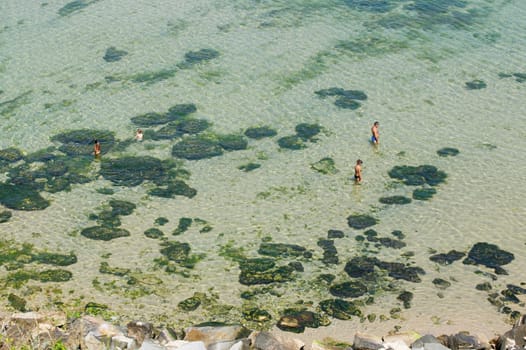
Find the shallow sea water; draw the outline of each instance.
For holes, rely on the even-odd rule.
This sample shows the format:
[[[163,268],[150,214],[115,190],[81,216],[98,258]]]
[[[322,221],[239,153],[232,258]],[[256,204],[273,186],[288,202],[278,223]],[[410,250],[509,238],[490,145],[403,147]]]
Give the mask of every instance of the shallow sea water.
[[[333,320],[332,327],[309,331],[321,336],[337,330],[336,338],[352,339],[353,331],[387,332],[400,324],[401,330],[468,329],[491,336],[509,328],[508,317],[487,301],[487,293],[475,290],[475,284],[490,280],[473,272],[492,270],[459,262],[443,267],[429,261],[430,249],[444,253],[454,249],[467,252],[476,242],[488,242],[514,254],[515,260],[504,268],[510,273],[491,283],[498,292],[508,284],[526,284],[524,221],[526,210],[524,187],[526,128],[525,83],[499,77],[499,73],[525,72],[526,3],[519,1],[370,1],[394,5],[384,13],[362,1],[161,1],[137,2],[96,0],[63,17],[57,13],[67,2],[4,1],[0,6],[0,132],[0,149],[15,146],[29,153],[51,145],[50,137],[64,130],[86,128],[111,130],[121,139],[133,136],[132,117],[149,111],[163,112],[177,103],[196,103],[196,116],[210,120],[216,133],[240,132],[251,126],[269,125],[278,131],[278,137],[291,135],[298,123],[318,123],[325,129],[317,142],[300,151],[280,150],[275,138],[249,142],[249,149],[205,160],[183,162],[192,175],[187,183],[198,191],[197,197],[168,199],[147,196],[148,184],[132,188],[116,187],[112,197],[95,192],[112,184],[102,178],[64,193],[44,194],[53,204],[43,211],[15,212],[9,222],[0,224],[1,236],[52,251],[75,252],[80,262],[68,267],[75,279],[60,286],[63,294],[37,293],[26,298],[33,309],[50,307],[57,298],[69,304],[77,300],[103,302],[122,316],[185,325],[212,319],[213,311],[198,309],[190,314],[177,311],[177,303],[201,291],[217,297],[221,305],[241,306],[240,292],[250,288],[238,284],[238,264],[217,254],[229,242],[254,258],[262,238],[271,237],[273,242],[301,244],[315,254],[297,281],[275,287],[282,297],[263,296],[258,306],[271,310],[276,320],[280,311],[300,300],[313,304],[331,297],[327,290],[311,283],[320,273],[335,273],[338,282],[349,279],[343,270],[346,261],[357,254],[361,246],[353,238],[362,232],[348,227],[346,218],[353,213],[373,214],[381,222],[373,228],[383,237],[401,229],[408,247],[401,249],[371,249],[381,260],[409,262],[426,270],[421,283],[396,282],[398,287],[415,293],[411,308],[401,311],[401,318],[370,322]],[[432,164],[449,174],[432,199],[403,206],[387,206],[377,202],[380,197],[397,194],[410,196],[413,188],[394,185],[387,173],[394,165]],[[152,260],[159,257],[159,242],[142,235],[159,216],[171,220],[161,228],[171,239],[190,243],[193,253],[206,254],[186,278],[153,270]],[[132,236],[107,242],[90,241],[79,234],[81,229],[94,224],[87,218],[111,198],[122,199],[138,204],[132,216],[122,217],[122,227],[130,230]],[[147,286],[153,293],[135,299],[123,296],[119,281],[114,292],[93,288],[92,280],[109,281],[113,279],[98,272],[102,260],[113,266],[131,268],[161,279],[163,284]],[[176,72],[171,78],[151,84],[132,82],[133,75],[173,68],[184,59],[184,53],[210,47],[220,52],[219,58]],[[364,91],[369,97],[358,110],[339,109],[331,98],[320,99],[313,91],[334,87]],[[322,251],[316,244],[331,229],[343,230],[346,238],[335,240],[341,264],[328,267],[321,262]],[[145,141],[127,148],[126,154],[169,158],[172,143]],[[383,292],[363,312],[389,315],[390,309],[401,306],[395,295]],[[198,224],[179,237],[170,236],[181,217],[202,218],[214,229],[200,234]],[[326,176],[312,170],[309,165],[327,156],[334,159],[338,173]],[[408,9],[412,3],[442,6],[451,3],[446,12],[439,11],[429,15]],[[110,45],[129,52],[118,62],[109,63],[101,59]],[[381,144],[377,148],[368,143],[369,130],[374,120],[380,120]],[[351,179],[356,158],[364,159],[364,183],[356,186]],[[436,150],[451,146],[461,150],[457,157],[438,157]],[[452,281],[452,287],[440,292],[431,281],[438,277]],[[260,162],[262,167],[246,174],[236,168],[249,162]],[[469,91],[464,83],[482,79],[488,87]],[[523,301],[509,306],[514,310],[526,313]],[[106,83],[105,76],[120,77],[120,82]],[[400,255],[405,252],[415,252],[408,260]],[[17,98],[18,103],[1,104]],[[239,315],[232,311],[230,322]]]

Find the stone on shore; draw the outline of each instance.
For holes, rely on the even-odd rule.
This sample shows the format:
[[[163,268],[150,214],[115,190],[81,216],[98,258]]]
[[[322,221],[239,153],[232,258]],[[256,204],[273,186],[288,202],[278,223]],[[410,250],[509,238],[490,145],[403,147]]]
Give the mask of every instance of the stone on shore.
[[[231,341],[240,339],[247,336],[250,331],[246,328],[241,325],[223,325],[221,326],[199,326],[189,327],[185,329],[185,336],[183,340],[188,341],[201,341],[207,346],[210,344],[221,341]]]
[[[262,332],[255,331],[250,334],[249,339],[251,340],[253,349],[256,350],[300,350],[304,349],[305,345],[303,342],[297,339],[282,335],[278,333]]]
[[[354,335],[353,348],[355,350],[378,350],[383,348],[383,343],[382,338],[377,336],[358,332]]]
[[[418,339],[411,345],[411,349],[414,350],[447,350],[449,349],[445,346],[441,344],[440,340],[433,336],[428,334]]]

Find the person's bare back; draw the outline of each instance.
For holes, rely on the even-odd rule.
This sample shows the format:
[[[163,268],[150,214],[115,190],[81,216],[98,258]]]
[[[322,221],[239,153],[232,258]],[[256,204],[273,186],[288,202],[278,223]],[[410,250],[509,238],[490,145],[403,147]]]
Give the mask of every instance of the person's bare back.
[[[379,122],[377,121],[375,121],[371,129],[372,136],[371,137],[371,142],[375,144],[379,144]]]
[[[362,181],[362,177],[361,172],[362,171],[361,164],[363,163],[362,160],[358,159],[356,162],[355,169],[354,167],[355,172],[354,177],[355,181],[358,183]]]

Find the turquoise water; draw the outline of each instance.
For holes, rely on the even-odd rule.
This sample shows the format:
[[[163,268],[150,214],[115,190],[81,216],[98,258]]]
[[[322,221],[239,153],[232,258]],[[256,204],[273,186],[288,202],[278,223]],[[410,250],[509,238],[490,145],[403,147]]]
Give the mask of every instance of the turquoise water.
[[[519,1],[387,1],[161,1],[140,2],[81,0],[56,2],[6,1],[0,4],[0,149],[15,147],[28,154],[56,144],[50,137],[64,131],[84,128],[109,130],[120,140],[132,138],[136,127],[130,118],[149,112],[163,113],[176,104],[195,103],[195,117],[210,121],[213,134],[241,134],[251,126],[271,126],[279,135],[249,142],[247,149],[209,159],[180,161],[191,174],[186,182],[197,191],[197,196],[168,199],[148,195],[151,183],[130,187],[115,186],[101,175],[89,183],[73,185],[71,191],[42,194],[52,205],[41,211],[12,211],[12,219],[0,225],[3,238],[33,244],[37,249],[76,254],[79,262],[67,267],[74,279],[61,284],[31,282],[12,292],[25,296],[31,309],[54,308],[60,303],[81,309],[89,300],[103,303],[124,319],[138,317],[158,322],[188,324],[216,318],[229,321],[242,319],[240,309],[252,304],[270,311],[275,322],[283,310],[301,300],[313,311],[322,299],[332,298],[327,287],[314,282],[320,273],[333,273],[338,283],[350,279],[343,270],[347,260],[362,253],[423,268],[422,282],[394,281],[396,293],[379,288],[374,304],[363,307],[364,314],[386,315],[385,321],[333,320],[333,327],[386,331],[394,328],[427,330],[439,327],[475,329],[490,335],[508,328],[509,316],[487,301],[488,293],[475,290],[475,285],[490,280],[497,294],[509,284],[524,285],[524,216],[525,113],[524,50],[526,42],[526,3]],[[312,259],[300,259],[305,269],[294,281],[278,285],[248,302],[239,293],[253,288],[239,284],[239,263],[219,253],[232,246],[248,257],[257,257],[261,240],[299,244],[313,253]],[[394,166],[432,164],[449,175],[431,200],[393,206],[379,203],[379,197],[398,195],[411,196],[412,188],[393,181],[387,174]],[[458,262],[442,267],[428,260],[432,252],[467,251],[477,242],[496,244],[516,257],[495,282],[474,272],[494,270]],[[128,200],[137,206],[132,215],[121,217],[122,225],[132,235],[107,242],[90,240],[80,235],[81,230],[94,224],[89,215],[100,212],[110,199]],[[171,240],[186,242],[202,260],[182,274],[167,274],[152,261],[160,257],[160,241],[144,237],[144,231],[155,226]],[[382,237],[401,229],[407,246],[401,249],[366,247],[354,238],[364,232],[347,226],[347,216],[357,213],[372,215],[380,221],[374,228]],[[170,160],[173,141],[154,141],[146,137],[142,143],[134,143],[120,153],[109,153],[90,165],[89,172],[96,175],[105,159],[124,156],[150,156]],[[299,123],[321,124],[323,132],[302,150],[280,149],[277,139],[294,134]],[[356,110],[335,106],[336,95],[321,98],[314,92],[333,87],[366,92],[367,97]],[[346,237],[335,240],[340,264],[328,266],[321,262],[323,250],[316,244],[330,229],[343,231]],[[130,287],[124,278],[99,273],[100,262],[131,270],[142,283]],[[206,293],[209,303],[190,313],[178,311],[176,305],[196,292]],[[204,49],[217,50],[219,57],[185,66],[185,54]],[[413,292],[412,307],[393,317],[389,311],[402,305],[395,299],[401,289]],[[336,174],[314,172],[310,165],[327,156],[335,160]],[[352,180],[354,162],[360,157],[364,162],[364,183],[356,186]],[[367,140],[374,120],[380,120],[381,144],[374,148]],[[181,218],[200,218],[181,236],[171,236]],[[110,47],[127,52],[117,61],[107,61],[103,58]],[[455,157],[439,157],[436,150],[452,146],[461,152]],[[439,291],[432,282],[436,277],[451,281],[452,287]],[[514,311],[525,312],[523,295],[519,303],[505,302]],[[262,166],[247,173],[237,168],[252,161]],[[465,83],[483,81],[484,88],[470,90]],[[160,216],[170,220],[165,226],[153,224]],[[113,196],[99,193],[100,188],[113,188]],[[9,273],[5,266],[0,270],[4,279]]]

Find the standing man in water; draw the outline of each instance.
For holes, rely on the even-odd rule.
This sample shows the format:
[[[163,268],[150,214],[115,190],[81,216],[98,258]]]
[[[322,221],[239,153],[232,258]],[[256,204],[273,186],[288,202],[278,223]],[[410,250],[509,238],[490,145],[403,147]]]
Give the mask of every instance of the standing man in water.
[[[355,172],[354,177],[356,183],[360,183],[362,180],[361,172],[362,170],[361,166],[363,162],[361,161],[363,160],[358,159],[356,162],[355,169],[354,167]]]
[[[98,157],[101,153],[101,147],[100,143],[96,138],[94,141],[94,153],[95,157]]]
[[[372,136],[371,137],[371,142],[376,145],[380,144],[379,143],[379,122],[377,121],[375,121],[371,129]]]

